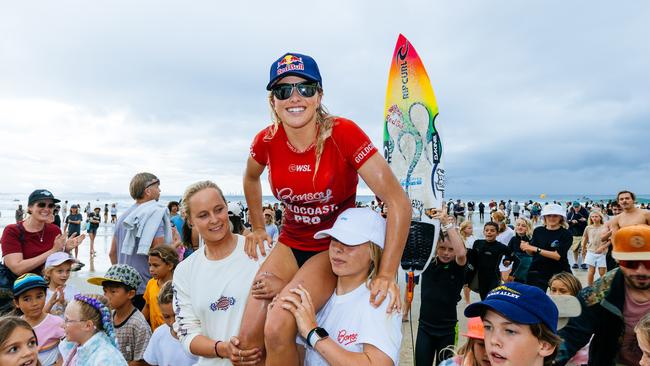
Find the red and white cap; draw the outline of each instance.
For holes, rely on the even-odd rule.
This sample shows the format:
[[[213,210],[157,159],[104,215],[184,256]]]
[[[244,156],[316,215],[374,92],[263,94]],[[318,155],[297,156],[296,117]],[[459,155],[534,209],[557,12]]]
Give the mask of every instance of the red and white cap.
[[[314,236],[315,239],[320,239],[328,237],[333,237],[338,241],[346,245],[353,246],[360,245],[370,241],[374,243],[383,249],[384,245],[386,226],[386,221],[380,214],[368,208],[349,208],[341,213],[338,217],[332,228],[317,232]]]

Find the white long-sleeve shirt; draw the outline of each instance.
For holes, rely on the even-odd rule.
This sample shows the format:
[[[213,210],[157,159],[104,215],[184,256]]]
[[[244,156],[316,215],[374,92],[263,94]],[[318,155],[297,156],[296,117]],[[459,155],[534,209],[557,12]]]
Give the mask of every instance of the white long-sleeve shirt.
[[[255,276],[263,260],[261,256],[257,262],[249,258],[244,251],[245,238],[237,234],[238,239],[236,249],[227,257],[220,260],[209,260],[205,255],[203,246],[179,264],[175,271],[173,279],[174,301],[174,308],[176,316],[174,327],[185,350],[190,353],[190,345],[195,336],[202,335],[214,340],[228,341],[230,337],[238,335],[248,295]],[[199,357],[197,365],[204,366],[230,365],[229,361],[224,359]]]

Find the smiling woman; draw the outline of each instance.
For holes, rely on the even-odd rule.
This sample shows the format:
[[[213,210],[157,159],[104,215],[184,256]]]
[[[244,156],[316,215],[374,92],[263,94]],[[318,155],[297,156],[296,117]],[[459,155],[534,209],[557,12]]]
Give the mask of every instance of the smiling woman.
[[[63,250],[68,251],[78,246],[84,239],[86,235],[75,236],[68,239],[53,222],[53,210],[56,203],[61,202],[47,189],[38,189],[31,193],[28,199],[28,209],[29,217],[23,221],[9,225],[5,229],[0,240],[2,246],[3,260],[4,264],[17,276],[30,272],[41,273],[46,260],[49,255]]]

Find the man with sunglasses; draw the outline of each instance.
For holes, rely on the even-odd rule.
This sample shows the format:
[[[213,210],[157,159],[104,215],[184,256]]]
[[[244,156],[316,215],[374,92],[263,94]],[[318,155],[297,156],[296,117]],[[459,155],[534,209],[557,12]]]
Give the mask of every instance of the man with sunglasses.
[[[618,230],[614,235],[612,256],[619,262],[619,268],[612,270],[595,282],[593,286],[583,289],[579,294],[582,310],[581,315],[570,320],[567,326],[559,332],[564,341],[559,349],[556,365],[564,365],[574,354],[591,340],[589,355],[589,365],[638,365],[642,354],[637,342],[634,327],[643,316],[650,312],[650,225],[631,225]]]
[[[148,250],[159,245],[172,243],[171,230],[171,222],[167,206],[158,203],[161,194],[160,181],[154,174],[143,172],[135,175],[130,182],[129,189],[131,197],[135,200],[134,204],[119,217],[116,224],[109,255],[112,264],[127,264],[135,268],[144,280],[136,290],[136,295],[133,299],[133,304],[141,311],[145,304],[143,296],[147,283],[151,278],[148,261]]]

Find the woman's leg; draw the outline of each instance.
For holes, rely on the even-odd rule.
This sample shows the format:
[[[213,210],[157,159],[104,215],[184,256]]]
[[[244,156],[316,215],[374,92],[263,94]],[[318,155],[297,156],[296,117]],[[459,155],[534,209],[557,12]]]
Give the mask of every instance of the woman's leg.
[[[587,280],[588,286],[592,286],[594,281],[595,267],[591,265],[589,265],[587,277]]]
[[[264,329],[264,340],[267,352],[266,365],[297,365],[299,361],[295,340],[297,332],[297,328],[294,316],[280,306],[281,302],[281,300],[269,310]],[[333,293],[336,285],[336,277],[332,271],[328,253],[326,250],[309,259],[298,271],[292,280],[280,293],[279,297],[290,296],[297,296],[289,292],[290,289],[295,288],[300,284],[310,293],[315,310],[320,310]]]
[[[267,315],[267,308],[270,300],[255,299],[249,291],[249,294],[243,316],[239,334],[242,349],[249,349],[257,347],[263,350],[264,346],[264,326]],[[291,280],[298,270],[298,266],[295,258],[290,248],[282,243],[278,242],[258,271],[258,275],[264,272],[268,272],[283,280],[283,285],[285,285]]]

